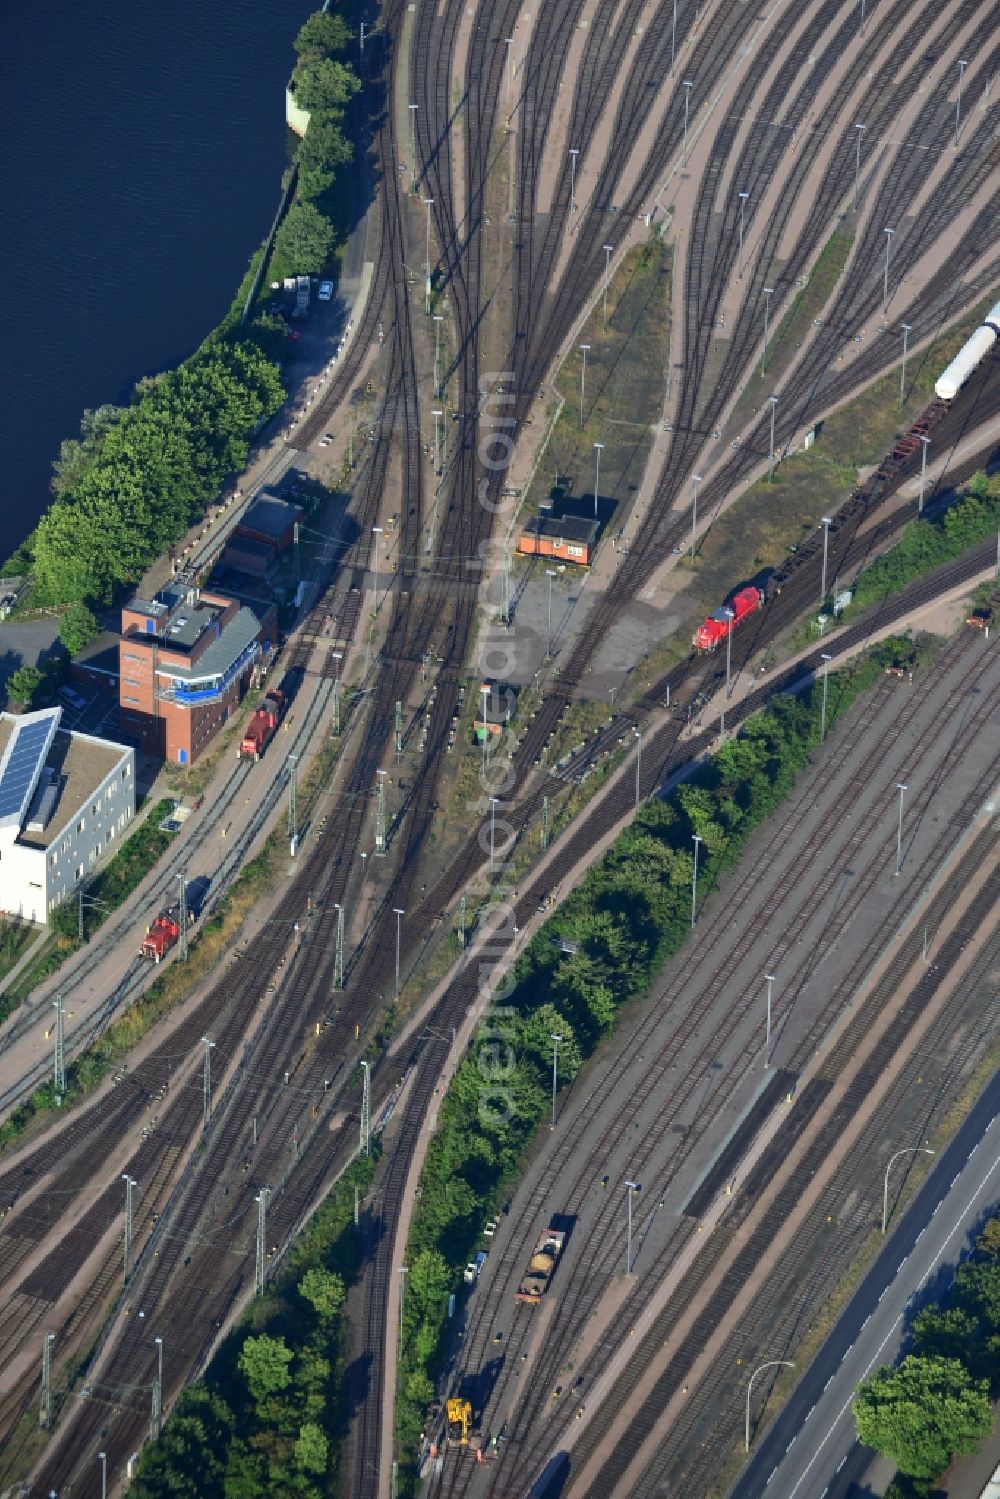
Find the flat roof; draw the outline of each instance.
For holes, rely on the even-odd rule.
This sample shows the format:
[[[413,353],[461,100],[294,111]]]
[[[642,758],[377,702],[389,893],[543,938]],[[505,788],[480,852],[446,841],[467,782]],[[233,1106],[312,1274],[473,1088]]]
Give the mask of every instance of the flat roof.
[[[583,517],[567,516],[557,519],[540,516],[533,516],[524,528],[524,534],[577,543],[588,543],[593,541],[598,529],[598,521]]]
[[[301,506],[268,494],[259,496],[245,511],[235,529],[237,535],[243,528],[266,535],[277,541],[283,536],[290,526],[303,518],[304,512]]]
[[[55,707],[22,715],[11,721],[9,733],[0,754],[0,827],[19,829],[23,823],[61,717],[61,708]]]
[[[50,820],[43,829],[31,832],[21,831],[16,839],[16,843],[37,848],[48,848],[81,811],[108,775],[127,758],[130,752],[125,746],[88,735],[57,728],[43,763],[53,772],[59,792]],[[4,713],[0,717],[0,754],[7,747],[18,721],[16,716]],[[26,810],[26,817],[34,807]]]
[[[220,605],[199,598],[195,603],[180,603],[162,631],[160,637],[166,647],[175,646],[191,649],[209,627],[224,611]]]
[[[244,605],[223,629],[219,637],[209,645],[198,660],[188,665],[168,663],[159,668],[158,675],[199,680],[211,677],[224,675],[238,658],[256,639],[260,632],[261,622],[256,613]]]

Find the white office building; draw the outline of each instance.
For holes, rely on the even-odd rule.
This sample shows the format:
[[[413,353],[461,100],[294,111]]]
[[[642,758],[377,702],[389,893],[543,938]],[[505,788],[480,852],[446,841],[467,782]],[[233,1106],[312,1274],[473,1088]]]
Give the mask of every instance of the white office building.
[[[126,832],[135,812],[135,770],[133,749],[92,736],[59,728],[63,709],[57,707],[20,716],[0,713],[0,914],[45,924],[51,910],[76,891],[102,857]]]

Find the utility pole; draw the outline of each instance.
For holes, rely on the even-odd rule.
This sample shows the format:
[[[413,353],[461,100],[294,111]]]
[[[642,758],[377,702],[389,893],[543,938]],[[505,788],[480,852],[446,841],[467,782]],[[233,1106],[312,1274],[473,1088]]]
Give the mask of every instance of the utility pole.
[[[403,746],[403,731],[402,702],[397,700],[395,707],[395,717],[394,734],[396,762],[398,766],[401,759]]]
[[[156,1441],[160,1434],[162,1423],[162,1383],[163,1339],[158,1336],[154,1340],[157,1350],[157,1371],[152,1388],[150,1424],[150,1441]]]
[[[377,793],[375,844],[375,853],[379,856],[385,856],[387,849],[385,784],[387,772],[383,770],[377,770]]]
[[[177,877],[179,886],[178,914],[179,918],[179,960],[186,960],[188,956],[188,940],[187,935],[188,917],[186,897],[186,871],[182,871]]]
[[[899,404],[901,410],[904,402],[906,370],[908,339],[908,335],[912,330],[912,325],[902,323],[903,343],[902,364],[900,386],[900,397]]]
[[[415,122],[418,105],[412,101],[409,105],[410,119],[410,143],[411,165],[411,193],[416,192],[417,175],[416,160]]]
[[[730,696],[731,670],[731,649],[734,630],[735,612],[731,607],[725,605],[722,612],[728,617],[726,668],[726,682],[725,695],[721,718],[720,732],[724,735],[725,731],[725,703]]]
[[[54,1089],[57,1097],[60,1101],[66,1090],[64,1047],[64,1027],[65,1009],[62,1002],[61,995],[57,995],[54,1005],[56,1013],[56,1018],[54,1030]]]
[[[547,640],[546,657],[551,659],[552,653],[552,587],[553,581],[557,575],[554,569],[547,568],[545,571],[548,582],[547,613]]]
[[[772,1011],[772,993],[775,975],[765,974],[767,986],[766,1011],[766,1031],[764,1057],[764,1066],[765,1070],[769,1067]]]
[[[745,207],[750,193],[746,191],[741,191],[738,195],[740,203],[739,246],[738,246],[737,269],[738,279],[742,279],[743,268],[742,259],[744,239],[745,219]]]
[[[297,764],[298,756],[293,754],[288,756],[289,792],[288,825],[291,857],[295,857],[297,851],[298,837],[297,812]]]
[[[899,794],[897,833],[897,853],[895,873],[895,877],[899,877],[901,870],[902,855],[901,844],[903,809],[905,795],[908,788],[905,783],[897,783]]]
[[[126,1287],[134,1270],[134,1203],[133,1192],[137,1183],[129,1174],[123,1174],[122,1178],[125,1183],[126,1189],[124,1244],[124,1282]]]
[[[569,152],[571,167],[571,181],[570,204],[571,211],[576,208],[575,195],[576,164],[579,153],[578,148],[570,148]]]
[[[776,460],[774,436],[776,407],[778,398],[773,393],[767,400],[770,407],[770,430],[769,453],[769,471],[768,476],[769,482],[773,481],[774,471]]]
[[[466,895],[463,893],[460,900],[459,907],[458,939],[461,948],[465,948],[466,942],[467,902]]]
[[[401,1356],[402,1350],[404,1322],[404,1299],[405,1277],[409,1270],[409,1266],[402,1265],[398,1267],[400,1279],[399,1304],[399,1347],[397,1351],[397,1356]]]
[[[686,168],[688,157],[688,130],[690,92],[693,85],[693,80],[684,79],[681,83],[685,91],[684,108],[683,149],[682,166]]]
[[[366,1060],[362,1060],[360,1064],[363,1072],[363,1092],[361,1112],[360,1137],[360,1148],[366,1156],[370,1156],[370,1063]]]
[[[642,734],[642,728],[640,724],[634,727],[637,743],[637,752],[635,782],[635,808],[637,812],[640,802],[641,766]]]
[[[594,443],[596,461],[595,472],[594,505],[594,518],[598,519],[598,505],[600,464],[601,454],[605,445],[602,441]]]
[[[203,1076],[203,1129],[207,1130],[211,1116],[211,1050],[215,1047],[215,1042],[204,1036],[202,1042],[204,1049]]]
[[[435,472],[438,477],[442,475],[444,470],[443,443],[440,424],[444,414],[442,408],[433,408],[432,413],[434,418],[435,428],[434,461]]]
[[[542,813],[541,848],[543,852],[547,849],[549,841],[549,800],[548,796],[543,796]],[[997,546],[1000,547],[1000,541]]]
[[[340,903],[335,903],[337,917],[334,986],[339,989],[344,989],[344,957],[345,935],[345,919],[343,907]]]
[[[641,1186],[638,1182],[631,1180],[626,1180],[625,1185],[627,1193],[628,1210],[627,1241],[626,1275],[631,1275],[632,1269],[631,1243],[632,1239],[632,1203],[633,1195],[641,1192]]]
[[[266,1223],[267,1203],[270,1195],[270,1189],[264,1185],[255,1198],[257,1205],[256,1263],[255,1280],[256,1295],[264,1295],[267,1263],[266,1240]]]
[[[294,575],[297,583],[300,579],[299,528],[299,523],[297,520],[293,526],[293,563]]]
[[[82,946],[84,940],[83,892],[82,885],[77,892],[78,918],[78,940]]]
[[[51,1421],[51,1350],[55,1335],[49,1331],[43,1334],[42,1351],[42,1373],[41,1400],[39,1416],[39,1426],[43,1429],[48,1429]]]
[[[957,97],[956,102],[955,141],[955,149],[958,148],[960,128],[962,84],[964,76],[965,69],[968,65],[968,61],[964,59],[960,59],[958,63],[960,71]]]
[[[431,315],[431,284],[430,261],[430,208],[435,201],[432,197],[423,199],[426,210],[425,270],[425,315]]]

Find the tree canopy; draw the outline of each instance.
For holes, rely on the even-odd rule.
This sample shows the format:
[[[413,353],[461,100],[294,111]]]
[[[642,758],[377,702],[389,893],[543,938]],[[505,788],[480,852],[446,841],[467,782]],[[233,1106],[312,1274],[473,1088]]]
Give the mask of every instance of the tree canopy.
[[[859,1388],[853,1404],[859,1439],[866,1445],[891,1457],[901,1472],[916,1478],[934,1478],[947,1466],[953,1454],[971,1453],[990,1429],[992,1420],[986,1380],[975,1381],[957,1359],[910,1355],[896,1369],[881,1368]]]
[[[44,681],[44,674],[40,669],[32,664],[25,664],[15,670],[7,680],[8,697],[11,703],[24,707],[28,706]]]
[[[98,622],[92,611],[82,603],[77,602],[70,605],[60,620],[59,637],[71,656],[75,655],[96,638],[100,630]]]
[[[317,11],[310,15],[302,25],[294,41],[295,50],[300,56],[334,54],[344,50],[351,38],[351,32],[342,17],[331,11]]]
[[[360,81],[352,68],[327,57],[311,57],[301,61],[293,74],[292,87],[297,103],[305,110],[323,112],[341,110],[360,89]]]
[[[301,1279],[298,1286],[299,1292],[312,1306],[317,1316],[322,1320],[327,1320],[337,1317],[344,1303],[345,1289],[342,1278],[336,1274],[320,1267],[312,1267]]]
[[[291,1382],[289,1368],[293,1355],[283,1338],[274,1338],[262,1333],[259,1337],[250,1336],[246,1339],[238,1361],[238,1365],[246,1380],[251,1396],[259,1402],[271,1395],[287,1388]]]
[[[310,202],[296,202],[289,210],[276,235],[275,246],[276,252],[287,265],[293,274],[319,274],[326,268],[334,244],[334,233],[332,225]]]
[[[110,602],[117,588],[136,583],[149,563],[198,518],[228,475],[243,468],[253,431],[278,409],[284,397],[278,371],[257,345],[247,340],[222,339],[206,347],[179,368],[138,386],[134,403],[115,420],[90,425],[100,435],[82,439],[82,449],[60,473],[60,493],[40,521],[33,538],[35,598],[39,603]]]

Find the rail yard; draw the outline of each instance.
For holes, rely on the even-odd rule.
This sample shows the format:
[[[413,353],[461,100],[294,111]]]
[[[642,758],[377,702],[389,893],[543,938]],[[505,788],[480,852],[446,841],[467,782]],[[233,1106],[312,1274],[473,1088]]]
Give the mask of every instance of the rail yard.
[[[159,1022],[120,1073],[64,1111],[40,1117],[0,1155],[0,1492],[57,1496],[121,1493],[179,1397],[281,1271],[299,1233],[360,1149],[381,1140],[374,1182],[358,1212],[359,1273],[345,1308],[345,1378],[333,1491],[354,1496],[707,1495],[771,1490],[747,1453],[808,1366],[820,1377],[842,1290],[891,1206],[882,1181],[899,1145],[941,1152],[996,1067],[999,670],[994,629],[1000,561],[995,524],[864,607],[849,602],[854,580],[917,526],[940,528],[1000,448],[997,16],[982,0],[743,4],[738,0],[558,0],[548,5],[385,2],[363,50],[376,190],[367,218],[372,270],[337,362],[282,413],[281,460],[321,474],[328,435],[354,429],[362,384],[374,399],[369,441],[344,480],[353,542],[325,546],[279,666],[169,864],[0,1030],[0,1104],[7,1119],[49,1073],[52,995],[81,993],[65,1035],[73,1060],[173,962],[186,929],[176,882],[203,875],[214,905],[269,835],[281,845],[280,880],[221,968]],[[793,787],[711,885],[700,884],[695,837],[690,929],[561,1090],[554,1053],[551,1108],[501,1194],[472,1208],[419,1442],[402,1445],[395,1426],[407,1245],[447,1087],[496,993],[542,930],[576,953],[558,910],[638,811],[696,775],[770,704],[822,690],[823,729]],[[794,455],[823,452],[825,422],[847,411],[858,433],[833,504],[799,536],[780,528],[727,559],[728,581],[670,655],[655,637],[631,660],[629,610],[696,590],[707,537]],[[606,434],[593,413],[632,337],[615,319],[628,255],[655,239],[670,265],[669,360],[646,373],[660,411],[640,484],[600,465]],[[514,525],[531,514],[594,524],[595,556],[569,569],[576,607],[554,653],[551,557],[512,558]],[[551,497],[530,481],[565,412],[556,377],[584,350],[569,472]],[[553,768],[544,760],[563,723],[598,703],[596,661],[620,663],[603,724]],[[513,692],[523,589],[549,604],[542,666]],[[827,731],[827,677],[888,638],[869,685]],[[318,763],[332,738],[338,747],[288,848],[283,819],[293,761]],[[804,1499],[848,1494],[819,1461],[796,1491]],[[917,1153],[894,1176],[893,1212],[922,1178]],[[847,247],[835,277],[822,281],[832,235]]]

